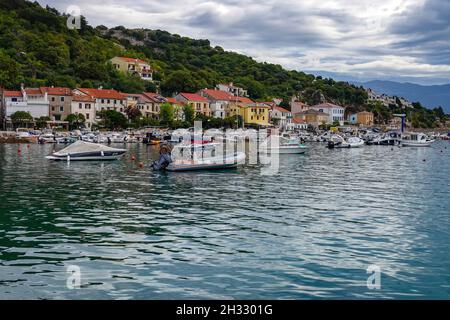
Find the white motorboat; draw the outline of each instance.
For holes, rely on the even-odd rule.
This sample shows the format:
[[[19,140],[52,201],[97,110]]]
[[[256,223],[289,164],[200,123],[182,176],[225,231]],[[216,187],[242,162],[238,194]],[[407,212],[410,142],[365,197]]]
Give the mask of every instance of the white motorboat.
[[[41,144],[56,143],[56,137],[51,133],[47,133],[40,135],[38,139],[38,142]]]
[[[262,143],[260,147],[260,151],[266,151],[271,154],[273,153],[278,154],[302,154],[306,152],[307,147],[301,144],[299,138],[287,138],[280,136],[272,136]],[[278,144],[271,144],[272,139],[279,139]]]
[[[185,143],[183,142],[177,145],[175,145],[174,149],[185,149],[197,151],[208,151],[213,150],[223,145],[222,143],[208,141],[202,140],[198,140],[200,141],[194,141],[191,143]]]
[[[402,136],[401,145],[404,147],[430,147],[435,140],[429,139],[425,134],[421,133],[410,133],[412,134]]]
[[[125,154],[126,150],[113,148],[103,145],[86,142],[80,140],[59,151],[54,153],[50,156],[45,157],[50,160],[64,160],[69,161],[92,160],[116,160],[121,158]]]
[[[167,171],[177,172],[184,171],[212,170],[224,169],[228,169],[235,168],[245,163],[245,153],[239,152],[231,155],[213,157],[205,158],[201,158],[197,160],[176,160],[168,165],[166,168]]]
[[[364,140],[358,137],[353,136],[346,139],[340,135],[334,134],[336,135],[331,136],[331,137],[328,142],[328,148],[356,148],[360,147],[364,145]]]

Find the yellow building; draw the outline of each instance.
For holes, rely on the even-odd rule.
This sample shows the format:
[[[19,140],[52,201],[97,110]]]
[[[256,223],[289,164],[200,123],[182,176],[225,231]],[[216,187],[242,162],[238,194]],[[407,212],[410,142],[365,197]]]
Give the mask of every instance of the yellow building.
[[[142,80],[146,80],[151,81],[153,80],[152,76],[153,72],[149,64],[145,61],[139,59],[124,57],[115,57],[109,60],[115,69],[120,71],[138,75]]]
[[[237,115],[241,117],[245,124],[253,124],[263,126],[269,126],[269,106],[255,104],[251,105],[247,105],[229,104],[225,109],[227,117],[232,117]]]

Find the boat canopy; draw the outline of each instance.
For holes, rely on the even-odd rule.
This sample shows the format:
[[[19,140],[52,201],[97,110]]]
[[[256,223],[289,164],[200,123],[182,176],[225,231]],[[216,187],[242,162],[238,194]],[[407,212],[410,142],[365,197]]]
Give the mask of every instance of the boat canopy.
[[[113,148],[103,145],[99,144],[91,143],[80,140],[76,142],[63,149],[58,152],[54,153],[54,156],[66,156],[69,154],[87,153],[94,152],[122,152],[127,150]]]

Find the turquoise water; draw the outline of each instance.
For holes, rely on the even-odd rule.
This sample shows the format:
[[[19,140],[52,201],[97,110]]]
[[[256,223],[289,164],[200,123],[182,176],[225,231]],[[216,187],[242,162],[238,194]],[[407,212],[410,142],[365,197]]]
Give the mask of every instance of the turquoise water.
[[[43,158],[55,147],[48,145],[19,146],[0,144],[0,298],[63,299],[166,299],[183,298],[256,299],[391,298],[410,299],[429,298],[448,299],[450,295],[450,143],[442,141],[429,148],[406,148],[375,146],[358,149],[327,150],[323,144],[311,144],[308,154],[281,156],[279,173],[274,176],[262,176],[257,165],[226,172],[180,173],[154,173],[129,159],[132,154],[147,164],[157,155],[154,146],[130,145],[127,158],[116,162],[65,163],[49,162]],[[368,265],[378,265],[381,271],[380,290],[369,290],[366,283]],[[71,265],[79,266],[81,274],[81,288],[72,290],[67,287],[67,268]]]

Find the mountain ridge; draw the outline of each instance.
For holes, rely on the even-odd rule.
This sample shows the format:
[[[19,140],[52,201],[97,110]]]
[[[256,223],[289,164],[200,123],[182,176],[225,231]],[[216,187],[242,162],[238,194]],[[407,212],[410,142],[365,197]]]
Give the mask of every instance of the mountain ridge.
[[[413,102],[419,102],[429,108],[432,108],[442,106],[446,113],[450,114],[450,84],[432,85],[427,86],[409,82],[400,82],[385,80],[371,80],[373,81],[361,82],[353,82],[353,84],[366,88],[370,88],[376,92],[381,94],[382,93],[392,96],[397,96],[405,98]]]

